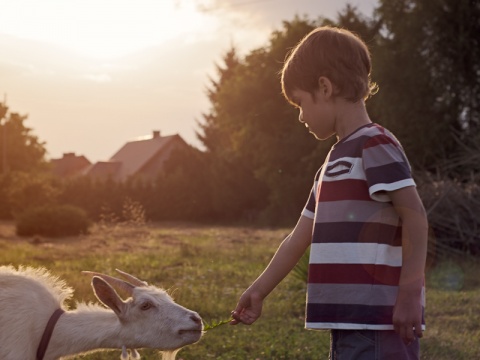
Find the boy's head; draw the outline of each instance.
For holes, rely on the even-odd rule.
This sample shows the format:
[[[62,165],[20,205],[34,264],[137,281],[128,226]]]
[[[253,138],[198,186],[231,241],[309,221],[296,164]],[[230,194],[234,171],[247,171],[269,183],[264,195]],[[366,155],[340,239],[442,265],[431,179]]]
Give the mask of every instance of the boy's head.
[[[290,103],[297,105],[293,99],[292,93],[296,88],[313,94],[319,87],[319,78],[323,76],[328,78],[334,86],[334,95],[342,97],[349,101],[354,102],[364,99],[375,93],[376,85],[370,81],[371,64],[370,55],[367,47],[361,39],[349,31],[344,29],[329,27],[320,27],[307,34],[290,53],[284,65],[281,78],[283,94]]]

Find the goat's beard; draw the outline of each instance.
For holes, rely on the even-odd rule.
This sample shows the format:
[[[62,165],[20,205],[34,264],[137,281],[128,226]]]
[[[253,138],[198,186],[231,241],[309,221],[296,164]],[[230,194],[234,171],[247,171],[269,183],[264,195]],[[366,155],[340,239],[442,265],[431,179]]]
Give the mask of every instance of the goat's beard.
[[[180,349],[176,349],[176,350],[167,351],[163,351],[162,354],[162,360],[175,360],[176,356],[176,355]]]

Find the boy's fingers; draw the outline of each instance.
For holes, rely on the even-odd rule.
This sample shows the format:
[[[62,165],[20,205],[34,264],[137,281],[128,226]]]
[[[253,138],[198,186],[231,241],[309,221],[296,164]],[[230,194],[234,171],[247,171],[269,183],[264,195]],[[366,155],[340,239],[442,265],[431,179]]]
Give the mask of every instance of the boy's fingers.
[[[248,325],[254,324],[253,323],[257,320],[258,316],[255,314],[251,314],[247,311],[238,312],[234,310],[231,314],[233,319],[231,323],[233,325],[237,325],[235,324],[242,323]]]
[[[400,323],[394,322],[394,331],[398,333],[404,343],[408,345],[412,342],[417,338],[419,338],[423,337],[422,325],[420,321],[416,323],[411,326],[405,325],[401,325]]]
[[[408,345],[417,339],[423,337],[423,334],[422,327],[421,323],[417,323],[412,326],[412,327],[408,326],[404,327],[404,332],[403,330],[402,338],[407,345]]]
[[[230,323],[230,324],[235,325],[241,322],[241,320],[237,312],[238,311],[233,311],[232,310],[231,315],[233,319]]]
[[[415,323],[415,335],[419,338],[423,337],[423,334],[422,327],[421,323],[417,323],[416,325]]]
[[[402,337],[406,345],[408,345],[415,341],[417,337],[418,338],[422,337],[423,335],[421,328],[421,324],[420,326],[416,325],[418,326],[411,326],[413,327],[408,326],[404,328],[403,336]]]
[[[241,312],[233,311],[231,313],[233,320],[229,324],[236,325],[240,323],[241,323],[249,325],[250,324],[248,320],[244,317],[246,316],[239,315],[241,314]]]

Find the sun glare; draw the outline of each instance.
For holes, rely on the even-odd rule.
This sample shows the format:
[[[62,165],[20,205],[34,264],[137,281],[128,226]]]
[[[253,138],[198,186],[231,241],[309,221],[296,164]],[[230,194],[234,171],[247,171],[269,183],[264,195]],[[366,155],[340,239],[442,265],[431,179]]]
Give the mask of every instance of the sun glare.
[[[51,43],[65,47],[87,57],[101,59],[111,59],[123,56],[144,48],[161,44],[186,35],[191,42],[192,34],[198,34],[211,26],[207,17],[196,9],[195,1],[161,0],[54,0],[14,0],[6,2],[0,14],[0,33]]]

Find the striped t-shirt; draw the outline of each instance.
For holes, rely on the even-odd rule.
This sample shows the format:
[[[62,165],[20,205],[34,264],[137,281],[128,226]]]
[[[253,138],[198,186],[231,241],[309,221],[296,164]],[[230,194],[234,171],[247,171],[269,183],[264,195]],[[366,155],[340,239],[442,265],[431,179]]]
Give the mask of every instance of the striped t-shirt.
[[[367,124],[333,146],[323,166],[317,173],[309,199],[302,214],[314,220],[308,279],[306,314],[306,329],[353,329],[392,330],[393,309],[396,299],[402,262],[402,248],[400,220],[386,192],[415,185],[408,161],[398,140],[384,128],[376,124]],[[424,294],[422,300],[424,306]]]

